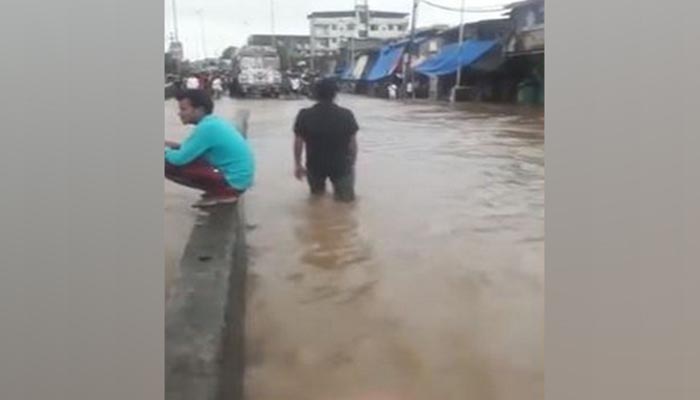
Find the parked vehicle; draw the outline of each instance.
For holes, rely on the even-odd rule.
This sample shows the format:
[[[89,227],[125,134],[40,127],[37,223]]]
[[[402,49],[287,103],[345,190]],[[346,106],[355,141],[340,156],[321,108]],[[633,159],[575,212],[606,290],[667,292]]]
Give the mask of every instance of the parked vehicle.
[[[273,47],[265,46],[249,46],[251,45],[240,48],[234,58],[232,67],[234,76],[237,82],[237,88],[241,96],[258,95],[276,97],[280,95],[282,87],[282,75],[280,71],[280,58],[277,52]]]

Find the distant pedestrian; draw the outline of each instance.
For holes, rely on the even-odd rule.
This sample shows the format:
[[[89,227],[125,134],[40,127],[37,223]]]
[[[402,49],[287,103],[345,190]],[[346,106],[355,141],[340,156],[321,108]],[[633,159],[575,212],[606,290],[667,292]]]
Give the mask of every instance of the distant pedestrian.
[[[223,87],[223,83],[221,78],[217,76],[212,82],[212,89],[214,96],[214,98],[219,99],[224,89]]]
[[[301,79],[296,75],[294,75],[289,78],[290,84],[290,90],[292,94],[295,98],[298,98],[300,94],[302,86]]]
[[[295,134],[294,148],[295,174],[296,178],[300,180],[306,177],[312,195],[323,195],[326,190],[326,180],[329,179],[333,185],[335,199],[339,201],[350,202],[355,199],[355,165],[358,149],[356,135],[359,128],[352,112],[345,108],[338,106],[334,102],[338,89],[333,79],[322,79],[315,86],[315,97],[318,101],[314,106],[300,110],[296,118],[293,129]],[[305,150],[305,164],[302,163],[302,156]]]
[[[206,207],[222,204],[234,203],[253,183],[255,168],[253,153],[247,141],[235,127],[224,119],[212,114],[214,105],[210,97],[202,90],[186,90],[177,95],[179,106],[179,116],[185,125],[195,125],[194,129],[181,145],[173,142],[165,142],[165,177],[179,184],[204,191],[201,199],[193,207]]]
[[[397,94],[398,88],[396,84],[392,82],[387,88],[388,92],[389,99],[394,100],[397,98]]]
[[[190,90],[194,90],[199,89],[200,82],[198,78],[194,76],[191,76],[186,79],[185,86],[186,84],[186,89]]]

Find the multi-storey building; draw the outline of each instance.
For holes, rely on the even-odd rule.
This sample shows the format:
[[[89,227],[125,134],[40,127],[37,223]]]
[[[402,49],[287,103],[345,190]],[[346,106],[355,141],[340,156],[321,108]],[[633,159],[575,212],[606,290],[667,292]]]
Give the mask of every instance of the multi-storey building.
[[[370,10],[365,4],[356,5],[355,10],[347,11],[330,11],[314,12],[308,15],[310,30],[312,55],[320,56],[334,54],[346,43],[352,40],[373,39],[391,39],[406,35],[409,28],[408,13]]]

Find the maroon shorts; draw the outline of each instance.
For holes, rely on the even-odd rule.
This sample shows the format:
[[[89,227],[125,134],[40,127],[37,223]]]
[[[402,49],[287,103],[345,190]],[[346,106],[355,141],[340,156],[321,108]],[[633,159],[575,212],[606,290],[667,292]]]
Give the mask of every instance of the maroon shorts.
[[[223,174],[202,158],[200,158],[190,163],[182,166],[176,166],[165,161],[165,177],[170,180],[179,184],[192,188],[202,190],[208,195],[213,196],[218,196],[241,195],[244,191],[232,187],[226,180]],[[166,146],[173,148],[179,147],[178,143],[166,142]]]

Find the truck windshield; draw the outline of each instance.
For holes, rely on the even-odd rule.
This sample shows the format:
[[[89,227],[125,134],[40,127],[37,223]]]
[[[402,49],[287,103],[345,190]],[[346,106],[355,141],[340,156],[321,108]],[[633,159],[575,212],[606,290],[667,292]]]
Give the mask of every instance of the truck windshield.
[[[240,64],[241,68],[245,69],[256,68],[262,68],[263,64],[262,59],[254,57],[244,57],[240,59]]]

